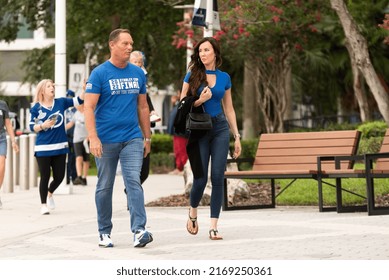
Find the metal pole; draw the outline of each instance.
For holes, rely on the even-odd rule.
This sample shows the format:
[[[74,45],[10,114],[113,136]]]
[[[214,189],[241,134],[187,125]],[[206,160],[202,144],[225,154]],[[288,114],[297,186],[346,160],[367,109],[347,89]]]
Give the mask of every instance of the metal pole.
[[[56,95],[60,97],[66,97],[66,35],[66,0],[56,0],[55,5],[55,79]]]
[[[66,97],[66,86],[67,88],[66,77],[67,70],[66,63],[66,0],[56,0],[55,5],[55,79],[56,93],[57,97]],[[62,182],[55,193],[62,194],[72,194],[72,185],[66,185],[66,182]]]
[[[203,37],[212,37],[213,35],[213,0],[207,0],[206,13],[206,27],[204,27],[204,33]]]
[[[19,182],[19,186],[21,190],[28,190],[29,188],[28,182],[29,172],[28,157],[29,159],[29,147],[28,140],[29,140],[27,135],[21,135],[20,138],[20,157]]]
[[[28,135],[29,139],[29,186],[32,187],[36,187],[38,186],[37,181],[38,175],[38,171],[37,162],[34,155],[34,149],[37,135],[35,133],[31,133]]]

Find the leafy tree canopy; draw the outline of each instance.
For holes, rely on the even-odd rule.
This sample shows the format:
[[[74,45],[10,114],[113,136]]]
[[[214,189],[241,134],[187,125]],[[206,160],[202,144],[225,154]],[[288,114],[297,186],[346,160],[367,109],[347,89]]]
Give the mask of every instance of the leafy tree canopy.
[[[185,52],[172,46],[170,34],[173,34],[177,23],[182,17],[182,11],[175,9],[161,1],[153,0],[137,0],[127,1],[115,0],[105,1],[101,0],[91,1],[67,0],[67,63],[85,63],[87,48],[91,49],[91,54],[97,64],[101,63],[109,56],[108,41],[108,35],[114,28],[128,28],[131,32],[135,43],[134,48],[145,53],[148,64],[149,79],[161,88],[182,79],[185,69]],[[46,0],[38,1],[38,6],[36,0],[2,0],[0,8],[0,38],[9,42],[14,40],[21,25],[20,14],[24,17],[31,30],[42,27],[48,30],[54,30],[55,0]],[[54,60],[53,47],[42,50],[32,50],[25,64],[27,72],[25,81],[36,82],[43,77],[54,77]],[[33,73],[40,70],[41,74]]]

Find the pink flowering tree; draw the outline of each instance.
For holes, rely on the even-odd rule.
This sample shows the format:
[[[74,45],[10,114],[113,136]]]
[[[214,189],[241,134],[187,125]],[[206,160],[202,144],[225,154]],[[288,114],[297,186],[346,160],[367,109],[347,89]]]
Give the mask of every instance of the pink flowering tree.
[[[214,32],[214,37],[222,43],[224,53],[244,61],[244,84],[243,109],[244,137],[256,136],[251,134],[261,130],[265,132],[278,132],[283,131],[283,120],[287,117],[291,103],[291,79],[292,61],[296,59],[303,50],[308,47],[314,39],[318,30],[317,24],[320,23],[322,11],[328,9],[328,5],[319,0],[304,1],[300,0],[291,1],[281,0],[219,0],[218,4],[222,30]],[[179,28],[174,37],[174,46],[179,47],[186,47],[187,34],[195,42],[202,37],[202,28],[192,27],[182,22],[178,24]],[[253,112],[260,112],[253,120]],[[263,122],[259,126],[259,120]]]
[[[389,33],[389,14],[386,14],[382,24],[379,25],[379,27],[380,27],[387,30]],[[389,35],[384,39],[384,43],[389,45]]]

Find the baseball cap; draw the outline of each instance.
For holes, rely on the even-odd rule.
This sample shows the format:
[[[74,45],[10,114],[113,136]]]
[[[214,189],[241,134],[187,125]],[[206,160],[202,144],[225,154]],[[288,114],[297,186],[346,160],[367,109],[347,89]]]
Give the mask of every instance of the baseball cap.
[[[67,93],[66,96],[69,97],[75,97],[75,92],[69,89],[68,91],[67,89]]]

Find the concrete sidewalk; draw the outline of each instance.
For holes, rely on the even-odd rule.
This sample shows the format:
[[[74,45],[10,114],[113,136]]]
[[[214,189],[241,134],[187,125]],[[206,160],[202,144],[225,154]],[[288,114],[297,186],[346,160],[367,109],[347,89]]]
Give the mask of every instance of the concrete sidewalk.
[[[40,205],[38,189],[34,188],[26,191],[17,190],[13,193],[0,193],[4,208],[0,210],[0,259],[5,260],[181,260],[259,260],[389,260],[389,216],[369,216],[365,213],[351,213],[339,214],[331,212],[319,213],[317,207],[279,207],[272,209],[230,211],[222,212],[219,229],[225,240],[212,242],[208,237],[209,217],[209,207],[199,207],[199,233],[195,236],[188,234],[185,227],[188,214],[188,207],[147,207],[148,221],[148,229],[154,234],[154,241],[144,248],[133,248],[132,235],[129,229],[129,217],[126,207],[122,178],[118,176],[115,184],[113,220],[114,226],[111,236],[115,244],[114,248],[99,248],[95,206],[94,201],[95,177],[88,177],[88,187],[73,186],[73,194],[55,194],[56,209],[46,216],[39,215]],[[144,185],[146,202],[152,201],[160,197],[183,193],[184,183],[182,176],[170,175],[151,175]]]

